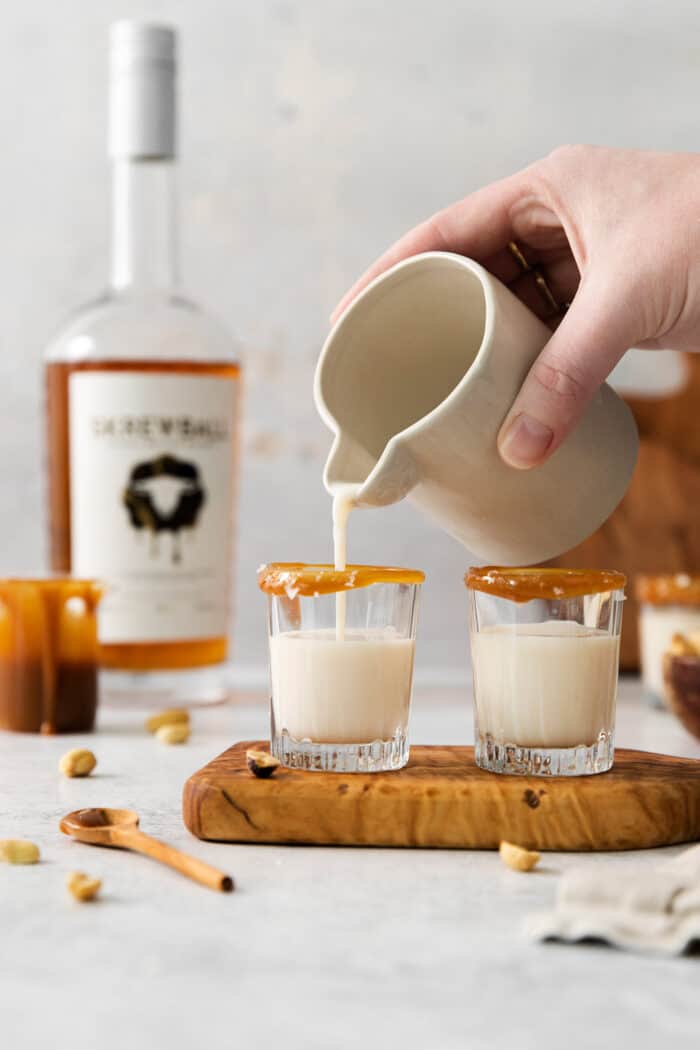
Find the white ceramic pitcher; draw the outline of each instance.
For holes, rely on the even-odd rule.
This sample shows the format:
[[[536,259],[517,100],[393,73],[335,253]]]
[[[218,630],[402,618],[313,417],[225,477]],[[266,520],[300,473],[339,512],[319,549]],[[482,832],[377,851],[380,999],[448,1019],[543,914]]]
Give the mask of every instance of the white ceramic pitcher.
[[[607,384],[600,388],[576,429],[545,464],[525,472],[509,467],[500,459],[496,442],[499,429],[532,363],[552,334],[504,285],[474,261],[455,254],[431,252],[403,261],[371,283],[346,310],[327,337],[316,371],[315,398],[319,413],[336,436],[323,474],[327,489],[340,482],[362,483],[358,501],[360,506],[383,506],[407,496],[482,561],[503,564],[531,564],[559,555],[585,539],[607,518],[625,493],[637,458],[638,436],[631,412]]]

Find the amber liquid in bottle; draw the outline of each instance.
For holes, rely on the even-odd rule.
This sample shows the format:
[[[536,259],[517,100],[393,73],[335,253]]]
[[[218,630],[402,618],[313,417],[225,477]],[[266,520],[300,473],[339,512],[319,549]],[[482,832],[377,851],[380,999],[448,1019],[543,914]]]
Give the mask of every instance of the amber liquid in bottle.
[[[49,529],[51,569],[57,573],[69,573],[73,570],[71,552],[71,509],[69,381],[71,374],[80,371],[156,373],[219,377],[237,381],[232,385],[237,403],[240,386],[240,365],[233,363],[164,361],[125,361],[105,360],[70,363],[49,363],[46,368],[45,383],[47,426]],[[228,639],[225,634],[217,637],[162,641],[101,644],[98,649],[102,668],[123,671],[184,670],[222,663],[227,659]],[[238,449],[234,447],[231,459],[235,470]],[[231,486],[235,497],[235,476]]]
[[[112,246],[110,279],[106,293],[76,313],[52,341],[46,353],[49,525],[52,569],[99,580],[105,591],[98,612],[98,642],[105,694],[189,704],[223,698],[227,693],[226,668],[233,535],[240,376],[236,348],[225,328],[181,294],[177,261],[175,208],[177,39],[169,27],[123,22],[112,27],[109,155],[112,161]]]

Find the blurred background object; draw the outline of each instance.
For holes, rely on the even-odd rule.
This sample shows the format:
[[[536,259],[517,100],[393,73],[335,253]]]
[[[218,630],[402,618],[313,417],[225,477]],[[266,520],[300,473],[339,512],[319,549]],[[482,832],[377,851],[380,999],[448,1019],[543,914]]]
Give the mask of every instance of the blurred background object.
[[[692,575],[684,572],[676,574],[637,575],[634,596],[638,604],[639,614],[638,626],[639,636],[639,650],[642,682],[647,698],[656,706],[662,706],[668,699],[664,682],[666,654],[680,643],[679,655],[692,655],[695,651],[695,642],[700,643],[700,575]]]
[[[178,250],[177,163],[178,39],[172,27],[135,20],[120,20],[110,25],[110,91],[108,136],[112,186],[111,261],[107,287],[98,299],[79,308],[47,347],[45,376],[49,529],[52,570],[97,578],[105,585],[98,626],[103,684],[114,699],[179,703],[211,702],[228,696],[231,577],[239,436],[241,374],[237,348],[219,322],[193,303],[180,281]]]
[[[400,0],[346,4],[336,0],[186,0],[124,4],[29,0],[5,9],[0,49],[0,126],[5,144],[0,209],[2,299],[0,303],[3,491],[8,513],[1,523],[2,571],[21,569],[45,543],[41,458],[40,361],[42,349],[71,306],[94,296],[107,269],[110,191],[106,150],[108,24],[127,15],[174,23],[181,32],[183,282],[195,298],[215,310],[240,339],[247,367],[242,497],[237,561],[234,654],[239,681],[259,685],[266,679],[264,613],[255,578],[256,565],[271,559],[314,560],[331,556],[330,504],[320,477],[330,438],[313,409],[311,381],[330,311],[352,280],[385,246],[423,217],[481,185],[521,167],[566,141],[661,149],[697,148],[697,40],[700,8],[693,0],[677,0],[672,8],[610,0],[544,0],[535,4]],[[467,638],[463,572],[474,558],[406,505],[354,515],[350,539],[352,559],[421,566],[427,574],[418,651],[418,677],[434,683],[467,679]],[[640,511],[631,529],[639,539],[666,499],[693,500],[681,480],[665,495],[666,466],[652,472],[650,459],[687,456],[674,437],[643,453],[632,499]],[[618,386],[673,391],[683,383],[676,356],[645,353],[622,363]],[[665,537],[648,546],[647,570],[670,567]],[[607,547],[603,560],[613,568],[630,568]]]
[[[700,426],[697,421],[700,408],[700,354],[677,355],[684,367],[677,387],[669,392],[651,390],[626,396],[641,432],[639,456],[632,482],[620,506],[594,535],[565,556],[556,560],[555,564],[572,566],[587,565],[614,566],[624,572],[630,581],[621,644],[621,666],[623,670],[637,670],[640,662],[638,607],[633,578],[640,573],[686,573],[700,571]],[[661,675],[660,662],[655,674]],[[660,372],[664,361],[658,360]]]
[[[700,634],[695,638],[676,633],[663,656],[663,682],[664,700],[671,711],[675,714],[687,731],[700,740]]]

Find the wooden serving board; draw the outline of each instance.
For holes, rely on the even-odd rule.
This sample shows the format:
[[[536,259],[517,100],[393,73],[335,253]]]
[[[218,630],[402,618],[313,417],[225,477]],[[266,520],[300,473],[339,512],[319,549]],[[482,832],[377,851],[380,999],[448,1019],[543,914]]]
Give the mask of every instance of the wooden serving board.
[[[184,787],[183,814],[186,827],[201,839],[247,843],[275,843],[362,846],[496,849],[504,839],[532,849],[577,851],[638,849],[700,840],[700,761],[637,751],[617,750],[614,767],[609,773],[579,778],[546,778],[494,775],[476,767],[473,747],[413,746],[409,763],[400,771],[376,774],[346,774],[296,771],[280,767],[270,779],[256,779],[246,768],[245,752],[248,748],[267,749],[266,742],[239,742],[192,776]]]

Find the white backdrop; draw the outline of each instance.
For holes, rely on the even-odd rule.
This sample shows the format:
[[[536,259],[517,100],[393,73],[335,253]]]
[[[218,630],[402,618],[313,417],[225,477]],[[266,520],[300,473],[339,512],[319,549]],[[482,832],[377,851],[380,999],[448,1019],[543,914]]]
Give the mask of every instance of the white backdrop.
[[[190,293],[223,317],[239,338],[247,370],[245,449],[237,563],[235,657],[241,678],[258,677],[265,661],[263,605],[255,584],[255,567],[266,559],[322,559],[330,557],[330,508],[319,478],[329,439],[311,404],[311,379],[329,313],[346,286],[383,247],[416,221],[480,184],[514,170],[566,140],[666,149],[697,149],[700,6],[697,1],[549,0],[541,3],[397,0],[187,0],[123,4],[108,0],[26,0],[4,4],[0,41],[0,128],[3,146],[0,174],[0,386],[3,513],[0,523],[1,572],[40,566],[44,557],[40,366],[43,345],[63,316],[102,287],[107,267],[109,186],[105,147],[107,25],[113,18],[135,16],[172,21],[182,29],[182,241],[185,282]],[[465,673],[466,617],[461,578],[470,556],[405,505],[382,512],[357,513],[351,527],[350,557],[420,566],[428,572],[419,644],[419,668],[425,677],[448,679]]]

